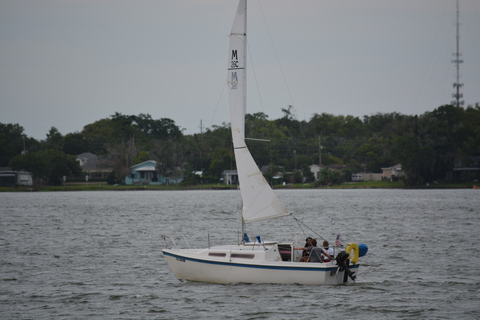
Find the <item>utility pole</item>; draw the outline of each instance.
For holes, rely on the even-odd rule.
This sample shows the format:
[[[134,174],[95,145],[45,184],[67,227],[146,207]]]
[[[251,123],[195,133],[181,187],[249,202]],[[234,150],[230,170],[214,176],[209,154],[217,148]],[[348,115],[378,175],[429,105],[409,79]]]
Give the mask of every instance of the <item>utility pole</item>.
[[[203,170],[203,127],[202,118],[200,121],[200,170]]]
[[[297,168],[297,163],[296,150],[294,150],[294,154],[295,166],[295,171]]]
[[[460,100],[464,94],[460,93],[460,89],[464,84],[460,82],[460,64],[464,62],[460,58],[461,54],[459,48],[460,50],[460,29],[459,24],[460,26],[459,19],[459,0],[457,0],[456,3],[456,53],[454,53],[455,59],[451,61],[456,65],[456,81],[453,85],[454,88],[456,88],[456,92],[452,94],[452,97],[456,99],[451,102],[453,106],[459,106],[464,105],[464,100]]]
[[[323,164],[322,163],[321,154],[323,148],[321,144],[321,134],[320,132],[319,139],[319,165]]]
[[[200,131],[200,133],[203,134],[203,123],[201,118],[200,123],[200,127],[199,125]]]

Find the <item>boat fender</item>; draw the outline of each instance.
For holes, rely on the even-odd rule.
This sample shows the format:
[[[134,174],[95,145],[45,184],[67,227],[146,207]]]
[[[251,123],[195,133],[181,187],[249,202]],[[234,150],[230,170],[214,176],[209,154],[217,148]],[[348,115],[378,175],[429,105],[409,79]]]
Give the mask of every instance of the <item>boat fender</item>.
[[[368,248],[367,245],[363,244],[359,244],[361,245],[358,245],[359,251],[359,257],[363,257],[368,252]]]
[[[355,264],[358,262],[359,254],[359,248],[357,244],[355,243],[348,243],[346,248],[346,252],[349,254],[349,258],[351,262]],[[353,257],[351,257],[351,253],[352,249],[354,252]]]

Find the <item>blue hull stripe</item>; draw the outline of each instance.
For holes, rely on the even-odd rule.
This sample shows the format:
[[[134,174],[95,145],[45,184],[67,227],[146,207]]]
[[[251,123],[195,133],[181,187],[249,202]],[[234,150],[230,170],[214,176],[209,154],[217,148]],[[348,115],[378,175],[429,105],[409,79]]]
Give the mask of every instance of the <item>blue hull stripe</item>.
[[[228,262],[214,261],[210,261],[182,256],[173,254],[167,252],[163,252],[164,255],[173,257],[180,260],[189,261],[200,263],[219,265],[238,267],[248,268],[265,269],[282,270],[299,271],[318,271],[323,272],[336,271],[338,267],[322,268],[321,269],[315,268],[309,268],[293,266],[289,267],[290,266],[272,266],[249,264],[244,264]],[[355,265],[350,265],[349,268],[351,269],[355,269],[359,267],[359,263]]]

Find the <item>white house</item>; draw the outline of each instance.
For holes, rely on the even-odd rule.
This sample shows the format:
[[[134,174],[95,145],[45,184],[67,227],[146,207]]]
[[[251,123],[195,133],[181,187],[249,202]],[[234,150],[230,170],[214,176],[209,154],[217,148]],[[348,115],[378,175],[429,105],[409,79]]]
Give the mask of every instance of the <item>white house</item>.
[[[315,180],[318,180],[318,174],[322,169],[326,167],[327,166],[321,165],[313,164],[309,166],[311,172],[314,174]]]
[[[228,185],[237,185],[239,184],[238,179],[238,174],[237,170],[224,170],[222,173],[222,175],[220,181]]]
[[[404,175],[401,164],[398,163],[393,166],[386,168],[381,168],[383,173],[382,172],[382,177],[383,177],[387,179],[391,179],[392,177],[393,176],[400,177]]]
[[[356,173],[352,174],[352,182],[369,181],[381,181],[382,179],[383,174],[381,173]]]

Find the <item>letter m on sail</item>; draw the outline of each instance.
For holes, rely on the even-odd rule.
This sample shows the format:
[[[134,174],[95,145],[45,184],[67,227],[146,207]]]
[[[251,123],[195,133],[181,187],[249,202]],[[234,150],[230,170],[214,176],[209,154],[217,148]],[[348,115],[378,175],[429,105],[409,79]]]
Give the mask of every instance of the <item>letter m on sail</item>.
[[[236,90],[238,87],[238,81],[237,72],[233,71],[231,73],[231,83],[230,81],[231,88],[232,90]]]
[[[238,57],[237,50],[232,50],[232,56],[231,60],[238,60]]]

